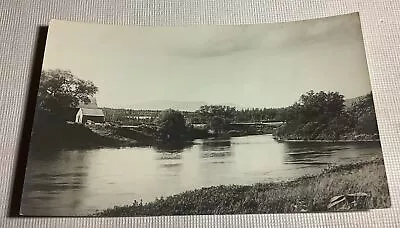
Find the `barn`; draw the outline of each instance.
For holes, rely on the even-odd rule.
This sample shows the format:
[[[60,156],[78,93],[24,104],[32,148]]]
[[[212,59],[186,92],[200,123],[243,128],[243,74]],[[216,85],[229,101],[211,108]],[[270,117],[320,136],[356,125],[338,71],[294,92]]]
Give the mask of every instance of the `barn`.
[[[75,122],[78,123],[87,123],[88,121],[92,121],[96,123],[103,123],[105,122],[105,118],[104,114],[102,110],[98,108],[79,108],[79,109],[76,115]]]

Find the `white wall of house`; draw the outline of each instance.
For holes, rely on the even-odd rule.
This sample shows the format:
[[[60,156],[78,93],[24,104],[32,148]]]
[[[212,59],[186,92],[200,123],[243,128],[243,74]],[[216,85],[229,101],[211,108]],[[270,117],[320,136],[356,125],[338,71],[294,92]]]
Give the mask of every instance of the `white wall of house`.
[[[81,108],[80,108],[77,113],[76,116],[75,122],[78,123],[82,123],[83,117],[83,112]]]

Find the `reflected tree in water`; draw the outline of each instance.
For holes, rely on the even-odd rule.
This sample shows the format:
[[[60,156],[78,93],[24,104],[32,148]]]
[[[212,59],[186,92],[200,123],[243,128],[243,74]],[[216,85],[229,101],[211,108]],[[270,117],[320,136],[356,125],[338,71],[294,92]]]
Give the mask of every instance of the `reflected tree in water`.
[[[154,145],[153,146],[154,149],[159,153],[182,153],[183,151],[184,150],[193,147],[193,143],[192,142],[178,141],[176,142],[164,142],[166,143],[161,142]]]
[[[229,140],[204,140],[201,146],[202,151],[229,151],[231,147],[231,141]]]
[[[227,157],[232,156],[231,141],[229,140],[205,140],[201,145],[201,158],[218,157]]]

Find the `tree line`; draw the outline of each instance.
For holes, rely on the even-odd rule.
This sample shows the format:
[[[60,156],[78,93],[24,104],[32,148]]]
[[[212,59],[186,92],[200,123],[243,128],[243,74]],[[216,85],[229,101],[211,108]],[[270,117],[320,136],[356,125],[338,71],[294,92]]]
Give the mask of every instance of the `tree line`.
[[[336,92],[315,92],[311,90],[305,94],[301,95],[299,101],[285,109],[285,117],[286,123],[275,131],[275,135],[282,139],[313,140],[368,140],[379,139],[379,136],[374,107],[372,92],[360,98],[348,107],[345,106],[344,96]]]
[[[202,135],[206,133],[195,129],[193,125],[201,123],[206,125],[206,130],[210,130],[217,134],[229,132],[231,123],[242,122],[285,121],[284,125],[275,130],[274,135],[279,138],[308,140],[315,139],[356,139],[356,137],[364,137],[375,138],[379,137],[374,108],[372,93],[367,94],[348,107],[345,106],[344,96],[336,92],[328,92],[322,91],[316,92],[312,90],[300,96],[299,100],[289,107],[281,108],[253,108],[238,110],[234,107],[219,105],[204,105],[194,112],[183,112],[175,110],[168,110],[152,112],[150,118],[140,119],[133,117],[138,114],[137,110],[121,109],[104,109],[107,121],[121,124],[142,123],[154,126],[160,139],[167,140],[179,140],[190,135]],[[37,105],[39,109],[60,116],[66,109],[76,107],[81,102],[85,103],[90,102],[90,98],[96,94],[99,89],[91,82],[76,78],[70,71],[54,70],[42,71],[38,94]]]

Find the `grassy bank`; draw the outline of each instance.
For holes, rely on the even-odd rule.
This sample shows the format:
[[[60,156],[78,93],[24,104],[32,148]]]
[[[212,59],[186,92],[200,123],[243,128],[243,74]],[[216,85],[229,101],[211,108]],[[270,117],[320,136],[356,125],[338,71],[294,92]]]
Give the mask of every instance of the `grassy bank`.
[[[376,142],[380,142],[380,139],[366,139],[354,140],[350,139],[344,140],[337,139],[339,140],[317,140],[299,139],[283,139],[275,137],[273,138],[279,142],[290,142],[288,143],[296,142],[303,143],[301,142],[312,143],[361,143]]]
[[[94,216],[143,216],[176,215],[217,214],[273,213],[316,212],[332,210],[327,207],[330,201],[333,197],[351,193],[356,193],[360,192],[369,194],[364,203],[356,205],[356,209],[385,208],[390,206],[389,194],[383,162],[383,159],[375,159],[371,161],[334,167],[325,170],[320,174],[315,176],[303,177],[293,181],[277,183],[266,183],[249,186],[239,186],[235,185],[210,187],[189,191],[165,198],[158,199],[152,202],[144,204],[135,201],[132,205],[117,207],[96,213]]]

